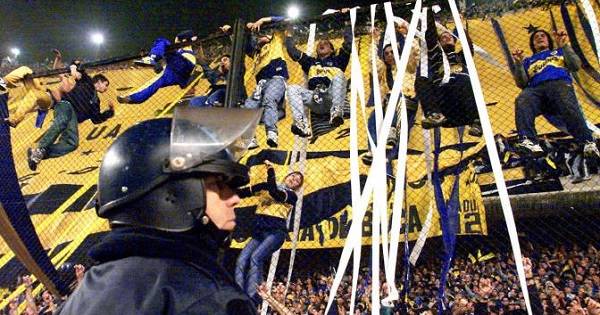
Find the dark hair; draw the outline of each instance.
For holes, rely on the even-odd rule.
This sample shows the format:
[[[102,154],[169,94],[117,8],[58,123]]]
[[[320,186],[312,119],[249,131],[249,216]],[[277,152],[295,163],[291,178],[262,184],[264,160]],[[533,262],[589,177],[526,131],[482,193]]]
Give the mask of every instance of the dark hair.
[[[301,172],[295,171],[293,172],[292,172],[287,175],[286,174],[286,178],[292,175],[299,175],[301,182],[296,186],[298,187],[295,187],[291,190],[296,190],[303,186],[304,180],[304,176]]]
[[[389,43],[385,45],[381,51],[380,59],[384,59],[385,55],[385,50],[389,47],[393,48],[391,43]]]
[[[180,32],[175,36],[182,42],[192,40],[192,38],[196,36],[193,30],[185,30]]]
[[[537,33],[541,32],[545,34],[547,36],[549,45],[549,49],[552,50],[554,49],[554,43],[552,37],[547,31],[540,29],[535,31],[530,35],[529,43],[531,51],[535,54],[536,52],[534,46],[534,37]]]
[[[100,81],[105,82],[110,82],[107,77],[102,74],[96,74],[92,79],[93,83],[96,83]]]

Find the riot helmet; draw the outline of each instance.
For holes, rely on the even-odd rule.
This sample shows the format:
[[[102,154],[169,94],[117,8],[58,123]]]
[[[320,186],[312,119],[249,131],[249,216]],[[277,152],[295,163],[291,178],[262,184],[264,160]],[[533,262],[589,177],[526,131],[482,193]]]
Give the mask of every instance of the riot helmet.
[[[204,215],[206,208],[206,192],[203,179],[210,176],[220,176],[232,189],[249,183],[249,168],[237,162],[244,155],[262,115],[262,109],[205,108],[199,109],[186,106],[177,107],[172,118],[159,118],[140,122],[126,130],[111,144],[100,166],[98,187],[97,212],[98,216],[109,220],[111,227],[120,225],[146,227],[169,232],[182,232],[190,230],[197,225]]]

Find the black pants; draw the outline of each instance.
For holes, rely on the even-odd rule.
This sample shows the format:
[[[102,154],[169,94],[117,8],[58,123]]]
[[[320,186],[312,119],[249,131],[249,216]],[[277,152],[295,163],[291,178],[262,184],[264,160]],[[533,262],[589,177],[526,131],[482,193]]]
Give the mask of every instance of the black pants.
[[[465,76],[456,76],[449,82],[441,86],[433,83],[428,79],[420,76],[416,81],[415,88],[425,116],[427,116],[433,112],[442,113],[448,120],[443,127],[455,127],[473,124],[478,118],[477,108],[472,88],[469,77]]]

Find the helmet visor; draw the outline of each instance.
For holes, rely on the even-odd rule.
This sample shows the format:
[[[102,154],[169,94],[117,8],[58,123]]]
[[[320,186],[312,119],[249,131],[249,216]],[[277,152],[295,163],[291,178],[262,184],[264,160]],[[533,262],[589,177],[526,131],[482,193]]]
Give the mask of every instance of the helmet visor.
[[[170,152],[171,167],[176,166],[178,171],[184,171],[204,163],[207,157],[216,155],[221,159],[230,160],[236,163],[246,152],[249,144],[255,134],[256,127],[260,121],[262,114],[262,109],[218,108],[205,108],[199,109],[187,106],[176,107],[172,122]]]

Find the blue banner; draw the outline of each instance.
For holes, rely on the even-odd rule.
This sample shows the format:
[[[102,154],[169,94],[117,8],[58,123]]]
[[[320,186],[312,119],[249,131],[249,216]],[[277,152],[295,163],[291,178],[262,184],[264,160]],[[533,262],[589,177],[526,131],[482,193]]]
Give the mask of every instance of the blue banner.
[[[10,128],[7,124],[0,123],[0,180],[2,183],[2,189],[0,189],[0,199],[9,222],[18,236],[18,240],[13,239],[7,240],[7,244],[13,244],[20,242],[26,249],[30,257],[34,261],[29,261],[29,257],[24,257],[21,252],[11,248],[19,260],[39,279],[43,277],[32,270],[38,268],[31,268],[34,262],[44,274],[54,285],[57,291],[62,295],[68,295],[68,290],[67,286],[60,278],[57,271],[45,251],[37,235],[29,214],[28,209],[21,191],[17,174],[15,168],[12,152],[12,148],[10,132]],[[8,117],[8,93],[0,94],[0,112],[3,119]],[[11,231],[1,231],[2,237]]]
[[[432,179],[436,204],[440,218],[443,242],[444,246],[444,262],[440,278],[440,283],[438,291],[438,303],[440,307],[440,314],[443,314],[446,308],[444,287],[447,281],[447,276],[452,263],[455,244],[457,235],[459,230],[458,219],[460,205],[459,196],[459,189],[461,162],[456,166],[455,173],[455,177],[450,196],[447,202],[444,197],[442,189],[439,171],[439,158],[441,142],[441,136],[439,128],[435,128],[434,135],[434,167]],[[463,142],[463,137],[464,127],[459,127],[458,129],[461,146]],[[461,151],[461,161],[462,159],[462,149]]]
[[[515,67],[513,59],[505,37],[500,25],[496,19],[492,18],[491,20],[493,28],[501,44],[503,51],[504,51],[507,62],[512,73],[514,73]]]

